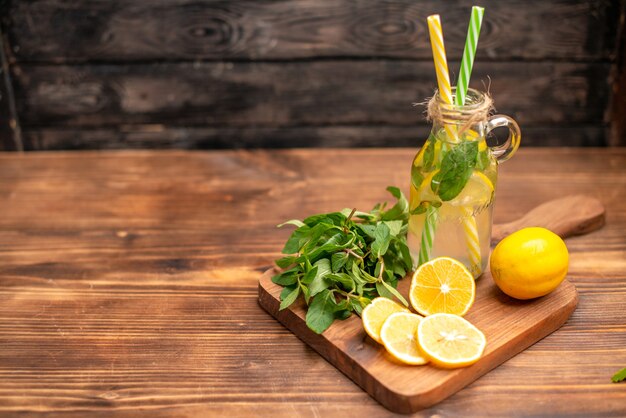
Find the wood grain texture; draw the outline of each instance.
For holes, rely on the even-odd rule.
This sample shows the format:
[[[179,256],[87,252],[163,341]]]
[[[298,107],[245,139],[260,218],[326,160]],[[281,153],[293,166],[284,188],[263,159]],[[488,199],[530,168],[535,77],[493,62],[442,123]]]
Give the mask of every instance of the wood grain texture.
[[[6,58],[4,36],[0,30],[0,150],[5,151],[22,150],[22,143],[21,132],[19,122],[17,115],[15,99],[11,79],[8,60]],[[0,4],[0,14],[4,11]]]
[[[25,131],[23,136],[26,150],[148,149],[154,148],[179,149],[301,148],[306,147],[410,147],[421,146],[430,132],[430,126],[425,124],[410,126],[378,125],[312,126],[278,127],[274,128],[254,127],[182,127],[152,124],[148,125],[126,125],[119,128],[63,127],[39,128],[34,126]],[[606,127],[593,125],[569,125],[563,126],[555,125],[523,127],[523,146],[605,146]]]
[[[548,201],[532,209],[520,219],[504,224],[495,224],[492,228],[492,243],[496,243],[512,233],[523,228],[532,227],[541,227],[546,228],[563,238],[590,233],[602,227],[605,223],[605,208],[599,200],[585,195],[573,195]]]
[[[626,123],[624,119],[626,112],[626,27],[626,2],[621,1],[619,13],[621,24],[617,33],[616,38],[617,45],[616,50],[616,57],[611,76],[612,82],[612,93],[608,109],[611,128],[608,143],[612,146],[626,146]]]
[[[280,311],[280,295],[283,287],[272,283],[271,278],[278,271],[270,269],[259,278],[259,304],[269,313],[388,409],[394,412],[409,414],[434,405],[457,392],[481,376],[562,326],[574,310],[578,302],[578,295],[574,286],[566,280],[549,296],[529,301],[521,302],[504,295],[496,286],[489,272],[484,273],[476,283],[476,299],[471,309],[464,317],[483,332],[487,340],[485,350],[480,360],[471,366],[452,370],[445,370],[429,365],[415,367],[399,364],[386,352],[385,348],[367,335],[359,317],[354,315],[346,320],[335,322],[320,336],[306,326],[306,306],[302,298],[288,309]],[[398,290],[408,299],[410,280],[410,275],[398,283]]]
[[[0,328],[0,416],[138,417],[201,416],[294,416],[389,417],[394,416],[263,311],[257,304],[257,279],[278,255],[290,231],[274,227],[284,220],[350,206],[366,209],[389,197],[383,188],[392,183],[408,191],[409,168],[416,149],[333,150],[39,153],[23,155],[0,154]],[[581,295],[577,309],[562,328],[446,400],[416,416],[512,416],[626,416],[626,392],[622,386],[610,383],[610,375],[626,365],[625,259],[626,255],[626,149],[523,149],[500,168],[494,219],[498,223],[509,222],[556,195],[584,194],[598,198],[606,207],[606,227],[591,234],[566,240],[570,253],[569,278]]]
[[[24,149],[209,148],[316,146],[413,146],[412,136],[401,135],[410,126],[425,126],[421,114],[409,105],[430,96],[435,85],[430,49],[424,17],[435,12],[445,14],[446,43],[454,79],[465,37],[467,18],[472,2],[461,0],[438,1],[386,0],[314,0],[234,1],[190,0],[75,2],[62,0],[2,1],[0,23],[5,31],[19,117],[27,131],[23,139]],[[475,88],[490,84],[500,111],[515,116],[524,128],[540,132],[541,140],[527,142],[532,145],[602,146],[622,143],[619,82],[622,78],[619,34],[623,32],[623,5],[619,0],[579,1],[571,0],[487,1],[474,78]],[[144,134],[146,126],[166,126],[167,135]],[[296,140],[280,134],[294,128],[302,128]],[[9,119],[9,113],[0,106],[0,119]],[[106,130],[121,132],[111,137]]]
[[[24,127],[39,126],[109,126],[129,124],[177,124],[251,127],[310,126],[365,124],[413,125],[418,121],[424,121],[423,108],[412,106],[433,94],[434,84],[432,63],[405,61],[330,61],[316,62],[268,63],[212,63],[115,66],[108,65],[64,66],[14,66],[17,102]],[[521,126],[583,124],[602,126],[608,86],[609,64],[597,63],[528,63],[522,66],[517,63],[479,63],[475,64],[472,85],[483,90],[491,78],[490,88],[498,111],[513,116]],[[451,66],[456,69],[459,63],[453,62]]]
[[[447,1],[444,8],[437,0],[416,1],[407,0],[379,1],[322,0],[256,1],[165,0],[157,2],[133,1],[81,2],[42,0],[43,1],[12,1],[8,29],[17,61],[57,62],[228,59],[283,59],[329,57],[397,57],[430,60],[431,54],[425,19],[431,13],[443,13],[449,57],[461,57],[471,2],[466,0]],[[535,60],[539,59],[606,60],[613,57],[619,15],[617,1],[576,1],[508,0],[482,2],[487,10],[478,56],[478,60]]]

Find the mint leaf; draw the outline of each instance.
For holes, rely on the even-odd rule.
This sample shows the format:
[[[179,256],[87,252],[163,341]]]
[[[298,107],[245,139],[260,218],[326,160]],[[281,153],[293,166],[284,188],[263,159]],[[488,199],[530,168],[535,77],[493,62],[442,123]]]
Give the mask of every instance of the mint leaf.
[[[409,307],[408,303],[404,297],[399,293],[399,291],[386,282],[385,281],[381,281],[382,285],[386,288],[387,291],[401,301],[404,306]],[[377,284],[377,289],[378,287],[378,282]]]
[[[427,210],[427,206],[424,204],[428,202],[420,202],[420,204],[412,210],[410,212],[411,215],[419,215],[425,213]]]
[[[325,276],[330,273],[332,272],[331,269],[331,262],[327,259],[321,259],[316,262],[313,265],[314,268],[317,267],[318,271],[316,274],[320,276]]]
[[[394,220],[396,221],[384,221],[383,223],[389,228],[390,234],[394,238],[398,236],[402,230],[403,225],[403,221],[399,220]]]
[[[402,261],[406,270],[409,271],[413,269],[413,262],[408,245],[405,241],[398,241],[396,244],[399,250],[402,257]]]
[[[356,210],[355,209],[354,213],[352,208],[345,208],[340,212],[347,218],[352,212],[352,217],[367,220],[374,220],[375,216],[370,213]]]
[[[326,279],[326,277],[330,272],[330,264],[328,259],[320,259],[312,269],[316,271],[314,277],[309,285],[309,292],[311,297],[312,297],[331,286],[332,282],[331,280]]]
[[[289,256],[284,257],[279,259],[275,261],[276,265],[281,268],[286,268],[290,266],[296,262],[297,257],[289,255]]]
[[[367,281],[362,277],[360,269],[355,262],[352,266],[350,273],[350,277],[351,277],[355,284],[355,289],[358,295],[364,294],[363,293],[363,289],[364,287],[367,283]]]
[[[424,179],[424,177],[422,174],[420,167],[412,166],[411,169],[411,182],[412,184],[415,189],[419,189]]]
[[[282,310],[286,308],[292,304],[297,298],[300,292],[300,286],[298,286],[294,288],[294,289],[287,293],[287,295],[283,298],[281,292],[281,298],[282,300],[280,305],[279,310]]]
[[[393,260],[393,262],[385,262],[389,264],[388,265],[392,266],[391,269],[392,270],[394,275],[396,275],[400,277],[404,277],[405,276],[407,272],[404,268],[401,262],[401,260]]]
[[[378,281],[378,279],[370,274],[365,270],[361,270],[360,272],[362,279],[368,283],[374,283]]]
[[[334,315],[335,318],[340,320],[344,320],[351,316],[352,311],[350,303],[350,297],[347,298],[342,300],[336,305]]]
[[[318,271],[318,267],[316,266],[310,269],[304,276],[301,281],[303,283],[306,285],[310,285],[316,276]]]
[[[331,224],[336,226],[340,226],[344,223],[347,218],[347,215],[345,215],[341,212],[334,212],[332,213],[315,215],[305,218],[303,222],[305,224],[312,227],[320,223],[324,223]]]
[[[291,235],[285,244],[282,253],[287,254],[291,254],[296,253],[300,250],[302,241],[306,240],[310,233],[310,226],[304,225],[294,230]]]
[[[300,286],[301,289],[306,303],[308,306],[310,299],[310,294],[309,290],[307,286],[301,283]]]
[[[333,294],[328,290],[326,289],[315,296],[312,301],[307,312],[306,319],[307,326],[316,333],[320,334],[328,328],[333,323],[336,305]]]
[[[354,243],[355,237],[354,235],[347,235],[341,232],[339,232],[325,240],[321,240],[322,244],[320,245],[309,253],[310,260],[315,260],[319,257],[329,253],[344,249],[350,246]]]
[[[436,200],[438,201],[421,201],[418,206],[411,210],[410,213],[412,215],[418,214],[417,215],[425,213],[428,209],[430,206],[437,208],[441,206],[443,202]]]
[[[424,146],[423,153],[423,171],[427,172],[431,170],[434,162],[435,146],[435,139],[431,132]]]
[[[272,282],[279,285],[284,286],[294,285],[297,281],[297,276],[298,268],[294,268],[283,272],[279,274],[272,277]]]
[[[617,383],[626,380],[626,368],[619,370],[615,375],[613,375],[611,380],[612,380],[613,383]]]
[[[343,251],[339,251],[341,252],[334,253],[331,257],[331,266],[332,272],[336,273],[340,271],[340,270],[347,262],[349,258],[349,254]]]
[[[301,221],[296,219],[293,219],[277,225],[278,228],[282,227],[286,225],[294,225],[297,227],[305,226],[303,225],[305,224]]]
[[[355,283],[352,277],[346,273],[334,273],[328,275],[327,278],[337,283],[341,284],[344,289],[348,291],[352,291],[355,287]]]
[[[446,153],[441,164],[441,169],[433,178],[431,182],[431,189],[444,201],[448,201],[454,199],[461,191],[465,186],[471,175],[476,162],[478,147],[478,143],[474,141],[466,141],[457,145],[451,150]]]
[[[312,227],[309,232],[307,236],[301,241],[299,250],[306,253],[310,251],[318,245],[318,243],[325,233],[334,228],[334,225],[327,223],[319,223]]]
[[[376,225],[366,224],[358,224],[358,228],[367,236],[371,238],[375,238],[375,237],[374,233],[376,229]]]
[[[350,301],[350,305],[355,312],[360,316],[362,315],[362,311],[365,307],[371,303],[371,300],[367,298],[363,297],[358,297],[360,298],[351,298]]]
[[[289,293],[295,289],[296,287],[296,285],[289,285],[291,286],[284,287],[282,291],[281,290],[280,299],[281,301],[285,299]]]
[[[386,190],[390,192],[398,201],[392,208],[382,214],[382,220],[394,220],[399,219],[404,221],[408,220],[408,209],[409,205],[406,198],[399,188],[390,186]]]
[[[317,276],[309,286],[309,292],[311,297],[316,295],[327,289],[331,286],[333,282],[324,276]]]
[[[361,316],[363,308],[363,307],[359,301],[359,300],[352,298],[350,300],[350,306],[352,310],[356,312],[359,316]]]
[[[343,320],[344,320],[351,316],[351,309],[350,311],[351,306],[348,304],[346,307],[346,309],[343,309],[336,311],[334,315],[336,319]]]
[[[393,300],[394,296],[382,283],[382,281],[377,281],[375,286],[377,291],[380,296]]]
[[[375,241],[371,244],[371,252],[374,258],[378,258],[385,254],[388,248],[389,244],[391,240],[390,230],[388,226],[383,222],[378,224],[374,232]]]

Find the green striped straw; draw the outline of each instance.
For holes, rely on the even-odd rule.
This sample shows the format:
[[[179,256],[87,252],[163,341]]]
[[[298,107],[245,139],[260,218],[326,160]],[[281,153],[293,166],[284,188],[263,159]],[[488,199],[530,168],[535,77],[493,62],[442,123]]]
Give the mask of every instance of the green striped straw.
[[[460,69],[455,98],[455,104],[462,107],[466,101],[466,95],[468,88],[474,60],[484,12],[484,8],[473,5],[470,19],[466,41]],[[463,226],[465,233],[465,240],[468,248],[469,260],[472,273],[477,278],[482,272],[482,258],[480,252],[480,244],[476,221],[470,208],[464,208],[465,215],[463,219]]]
[[[484,12],[484,8],[477,6],[473,6],[463,55],[462,58],[460,71],[457,85],[455,103],[457,106],[461,106],[465,104],[466,95],[468,88],[480,31]]]
[[[484,12],[484,8],[477,6],[473,6],[468,31],[466,42],[461,64],[461,69],[457,86],[455,103],[457,106],[464,105],[475,54],[477,46],[480,29]],[[437,208],[430,206],[427,210],[424,222],[424,229],[422,233],[418,261],[418,266],[430,260],[430,253],[433,247],[438,214]],[[433,46],[433,53],[436,62],[435,50]],[[431,23],[429,20],[429,27]]]
[[[419,266],[429,261],[431,250],[434,244],[435,232],[437,221],[438,212],[436,207],[429,206],[426,211],[424,223],[424,230],[422,231],[419,255],[418,258],[418,266]]]

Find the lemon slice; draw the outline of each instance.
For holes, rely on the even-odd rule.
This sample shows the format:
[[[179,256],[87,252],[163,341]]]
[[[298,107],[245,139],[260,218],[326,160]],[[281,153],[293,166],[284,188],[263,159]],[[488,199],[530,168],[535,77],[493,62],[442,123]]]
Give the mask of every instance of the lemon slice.
[[[364,308],[361,314],[364,328],[367,334],[372,338],[379,343],[382,343],[380,335],[381,329],[386,319],[392,314],[398,312],[409,312],[407,309],[387,298],[383,297],[377,297],[368,305]]]
[[[396,359],[404,363],[414,365],[422,365],[428,362],[419,350],[416,339],[418,327],[423,318],[421,316],[407,312],[398,312],[390,315],[384,323],[381,330],[381,338],[384,345],[388,352]]]
[[[445,203],[457,207],[472,207],[474,208],[486,206],[492,201],[494,192],[494,187],[492,182],[482,171],[474,170],[471,175],[466,184],[459,194],[453,199]],[[435,202],[441,200],[431,188],[432,179],[440,170],[434,170],[426,176],[417,190],[415,195],[416,199],[413,203],[412,207],[424,201]]]
[[[437,313],[449,313],[462,316],[468,311],[474,302],[476,287],[473,276],[461,262],[448,257],[438,257],[420,266],[415,272],[412,279],[409,295],[410,303],[417,312],[425,316]]]
[[[425,177],[417,191],[417,196],[420,202],[425,201],[432,202],[440,200],[438,196],[432,191],[431,184],[433,178],[440,170],[435,170],[430,173]]]
[[[440,158],[442,143],[441,141],[432,141],[428,140],[424,145],[421,150],[414,159],[413,164],[416,167],[422,167],[423,165],[424,155],[427,147],[433,147],[432,153],[433,161],[437,162]]]
[[[457,207],[470,207],[474,208],[487,206],[493,200],[494,186],[490,179],[482,172],[474,170],[465,186],[455,198],[448,202],[451,205]]]
[[[462,317],[456,315],[443,313],[432,315],[421,320],[417,332],[417,339],[420,350],[426,358],[439,367],[448,368],[454,368],[468,366],[479,360],[486,346],[486,339],[483,333]]]

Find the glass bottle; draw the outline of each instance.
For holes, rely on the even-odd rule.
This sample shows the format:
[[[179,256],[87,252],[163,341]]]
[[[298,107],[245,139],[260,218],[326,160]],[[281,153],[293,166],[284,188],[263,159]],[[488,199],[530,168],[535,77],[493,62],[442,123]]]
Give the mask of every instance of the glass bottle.
[[[490,248],[492,220],[498,165],[511,157],[519,147],[521,136],[519,126],[512,118],[502,115],[489,116],[492,100],[483,93],[469,88],[464,107],[443,103],[438,92],[429,104],[429,116],[433,122],[431,134],[415,157],[411,169],[409,243],[412,252],[419,264],[439,256],[451,257],[465,264],[476,279],[487,267]],[[491,147],[487,145],[486,136],[496,127],[508,127],[509,135],[507,141],[501,145]]]

